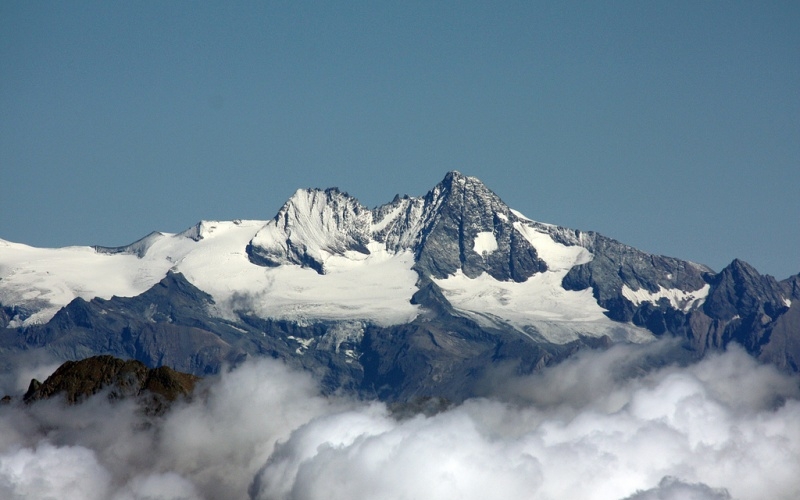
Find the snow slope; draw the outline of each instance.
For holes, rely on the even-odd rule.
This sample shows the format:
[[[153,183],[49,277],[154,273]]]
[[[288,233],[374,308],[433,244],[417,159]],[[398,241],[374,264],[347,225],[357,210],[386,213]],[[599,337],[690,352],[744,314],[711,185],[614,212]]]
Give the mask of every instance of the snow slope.
[[[582,336],[608,336],[616,341],[623,340],[641,342],[652,340],[652,334],[632,325],[615,322],[609,319],[593,297],[591,289],[580,291],[566,291],[560,283],[571,267],[590,261],[593,255],[580,246],[569,246],[558,243],[547,234],[518,221],[514,226],[536,249],[538,254],[548,264],[548,271],[534,275],[523,282],[499,281],[484,273],[475,279],[470,279],[460,272],[446,279],[434,280],[453,306],[486,327],[509,326],[537,340],[546,340],[557,343],[564,343],[575,340]]]
[[[70,247],[59,249],[40,249],[0,240],[0,303],[33,312],[28,316],[22,314],[11,323],[15,327],[47,322],[61,308],[77,297],[89,300],[95,297],[134,296],[142,293],[160,281],[169,270],[183,273],[190,282],[214,298],[218,314],[231,318],[235,310],[248,312],[263,317],[301,320],[306,319],[363,319],[379,324],[392,324],[410,321],[417,315],[417,307],[409,303],[415,290],[416,274],[412,271],[413,257],[410,252],[388,253],[378,244],[370,244],[370,253],[346,252],[344,256],[323,255],[326,271],[324,275],[293,265],[266,268],[249,262],[246,252],[247,243],[265,226],[266,221],[244,221],[226,222],[204,221],[188,231],[178,234],[162,234],[152,240],[141,258],[125,252],[107,253],[88,247]]]
[[[160,257],[140,259],[131,254],[101,254],[91,247],[68,247],[56,249],[42,249],[0,240],[0,302],[5,306],[15,306],[21,310],[11,323],[11,327],[24,326],[46,322],[62,307],[78,297],[88,300],[95,297],[109,298],[114,295],[121,296],[134,296],[142,293],[159,281],[172,266],[171,262]],[[170,239],[167,234],[162,239]]]
[[[536,222],[509,208],[477,179],[452,172],[423,198],[397,197],[390,203],[370,211],[348,194],[335,189],[299,189],[271,220],[204,221],[179,234],[153,233],[124,248],[71,247],[59,249],[40,249],[0,240],[0,303],[11,310],[13,327],[44,323],[76,297],[87,299],[139,295],[160,281],[170,271],[183,273],[187,280],[214,298],[214,314],[233,320],[243,313],[268,318],[310,322],[322,320],[389,325],[407,323],[418,315],[419,307],[410,303],[421,273],[427,276],[437,270],[435,281],[456,310],[486,326],[512,328],[532,338],[564,343],[582,336],[609,336],[615,340],[645,341],[652,337],[644,330],[608,319],[590,291],[566,291],[561,282],[572,267],[590,262],[594,258],[580,240],[553,239],[560,228]],[[622,292],[634,303],[657,300],[663,295],[647,295],[627,289]],[[703,290],[689,297],[663,292],[677,305],[702,299]],[[505,272],[527,266],[523,277]],[[526,244],[512,243],[511,233],[522,236]],[[536,251],[527,254],[527,243]]]
[[[420,311],[409,301],[417,289],[413,252],[396,246],[396,242],[371,240],[359,251],[349,250],[335,237],[326,239],[325,231],[313,224],[331,224],[330,214],[300,226],[296,223],[309,217],[298,205],[307,204],[306,212],[319,202],[309,192],[300,192],[299,203],[287,205],[293,212],[289,231],[304,242],[314,242],[313,255],[322,265],[324,273],[289,262],[270,268],[252,263],[246,249],[252,241],[279,243],[277,221],[204,221],[180,234],[155,233],[128,247],[119,249],[97,249],[90,247],[42,249],[0,241],[0,304],[17,308],[11,327],[44,323],[75,297],[85,298],[138,295],[157,283],[171,270],[179,273],[215,299],[215,314],[234,320],[240,311],[260,317],[310,322],[318,320],[345,321],[366,321],[381,325],[401,324],[413,320]],[[536,274],[524,282],[499,281],[486,274],[472,280],[459,271],[449,278],[435,280],[457,311],[487,326],[511,327],[532,338],[561,343],[575,340],[581,335],[598,336],[607,335],[616,340],[646,341],[652,336],[644,330],[609,320],[589,291],[565,291],[560,282],[571,267],[590,261],[593,257],[584,247],[559,244],[541,229],[522,221],[513,226],[531,243],[548,266],[548,272]],[[484,255],[496,251],[496,240],[491,232],[479,233],[473,250]],[[358,227],[370,227],[370,217],[359,215]],[[657,299],[637,295],[625,290],[636,301]],[[417,203],[412,199],[403,202],[403,210]],[[395,220],[399,209],[382,220]],[[326,215],[323,206],[310,211]],[[358,235],[363,240],[370,233]],[[386,228],[376,224],[374,230]]]

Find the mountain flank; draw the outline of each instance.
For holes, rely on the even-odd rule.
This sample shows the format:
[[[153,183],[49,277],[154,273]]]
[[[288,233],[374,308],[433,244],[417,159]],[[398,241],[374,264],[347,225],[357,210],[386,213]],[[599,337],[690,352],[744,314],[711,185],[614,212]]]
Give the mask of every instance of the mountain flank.
[[[656,364],[676,362],[738,343],[753,356],[789,372],[800,372],[800,274],[779,282],[737,259],[719,273],[704,265],[672,257],[649,254],[597,233],[537,222],[513,210],[478,179],[453,171],[423,197],[399,196],[372,210],[339,188],[297,190],[272,219],[260,221],[203,221],[179,234],[154,232],[128,246],[39,249],[7,242],[0,246],[0,370],[22,352],[41,351],[62,360],[108,355],[204,376],[254,357],[268,356],[314,374],[325,393],[341,391],[391,402],[441,400],[456,402],[479,394],[480,379],[500,364],[525,374],[562,361],[581,349],[601,349],[620,343],[646,343],[669,338],[679,345]]]

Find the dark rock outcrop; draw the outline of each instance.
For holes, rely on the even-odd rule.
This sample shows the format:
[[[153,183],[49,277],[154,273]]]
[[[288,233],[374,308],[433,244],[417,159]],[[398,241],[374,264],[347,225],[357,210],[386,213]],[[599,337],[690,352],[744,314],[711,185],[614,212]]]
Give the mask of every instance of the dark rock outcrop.
[[[77,361],[67,361],[42,383],[32,380],[28,390],[23,397],[23,401],[28,404],[41,400],[57,397],[63,398],[68,404],[77,404],[98,393],[106,393],[108,398],[113,400],[133,397],[140,398],[150,412],[158,413],[164,410],[167,405],[179,398],[190,396],[199,380],[197,376],[176,371],[164,366],[152,369],[135,360],[124,360],[106,355],[100,355]]]
[[[560,282],[566,290],[590,290],[609,318],[648,329],[657,336],[677,338],[680,348],[667,356],[690,357],[737,342],[755,357],[796,373],[800,368],[800,274],[780,282],[737,260],[717,274],[707,267],[678,259],[648,254],[598,234],[538,223],[516,213],[477,179],[452,171],[424,197],[397,196],[392,202],[369,211],[352,197],[334,188],[325,190],[299,190],[251,240],[245,250],[251,262],[262,266],[301,265],[325,274],[325,258],[350,252],[368,253],[376,241],[392,252],[408,251],[414,254],[418,282],[410,302],[421,307],[419,317],[404,325],[380,326],[358,318],[339,321],[302,318],[297,321],[256,317],[244,311],[227,311],[222,318],[211,296],[189,283],[182,274],[170,272],[149,290],[136,297],[72,301],[44,325],[8,329],[31,315],[38,305],[0,307],[0,361],[21,351],[43,351],[59,359],[78,359],[104,354],[137,360],[148,366],[168,366],[197,375],[212,374],[252,356],[267,356],[312,373],[326,393],[341,391],[388,401],[457,401],[477,395],[474,385],[490,367],[502,363],[523,374],[559,362],[580,349],[609,347],[612,339],[581,336],[569,344],[551,344],[533,328],[522,331],[500,321],[479,324],[466,313],[455,309],[435,281],[460,272],[471,279],[485,273],[498,280],[522,282],[549,268],[527,236],[548,234],[559,244],[587,249]],[[116,248],[95,248],[99,252],[145,256],[151,245],[166,235],[154,233],[129,246]],[[117,393],[128,394],[127,376],[138,380],[137,367],[118,379],[108,370],[97,375]],[[179,235],[200,242],[214,227],[202,223]],[[172,379],[154,375],[150,383],[168,388]],[[30,398],[44,390],[33,385]]]
[[[745,317],[764,314],[772,318],[777,317],[788,309],[786,291],[773,277],[761,275],[751,266],[745,262],[737,259],[711,279],[712,288],[703,306],[703,310],[709,317],[720,320],[729,321],[736,316]]]
[[[788,294],[790,299],[796,300],[800,300],[800,273],[781,282],[781,284]]]
[[[658,292],[660,288],[692,291],[701,289],[713,271],[707,267],[674,258],[652,255],[593,232],[583,233],[580,243],[595,255],[590,262],[573,267],[563,279],[562,284],[565,289],[578,291],[591,288],[598,304],[607,309],[609,318],[619,321],[632,321],[637,311],[637,306],[623,296],[623,286],[635,291],[642,289],[652,292]]]
[[[533,275],[547,270],[547,265],[538,255],[536,250],[513,226],[519,219],[500,198],[476,178],[465,176],[455,171],[447,174],[444,180],[424,197],[422,229],[419,242],[415,249],[415,269],[423,276],[445,278],[460,269],[470,278],[475,278],[484,272],[501,281],[511,280],[521,282]],[[480,233],[490,234],[497,248],[484,254],[475,251],[475,242]]]
[[[248,343],[248,336],[242,336],[242,329],[209,314],[208,308],[214,303],[211,297],[190,284],[182,275],[170,272],[163,280],[141,295],[129,298],[115,297],[107,300],[98,298],[88,301],[78,298],[61,310],[46,324],[27,328],[22,334],[6,329],[0,337],[0,349],[42,349],[59,359],[80,359],[100,354],[109,354],[124,358],[136,359],[150,366],[168,365],[182,371],[198,374],[216,373],[224,363],[237,363],[245,358],[249,349],[240,345]]]

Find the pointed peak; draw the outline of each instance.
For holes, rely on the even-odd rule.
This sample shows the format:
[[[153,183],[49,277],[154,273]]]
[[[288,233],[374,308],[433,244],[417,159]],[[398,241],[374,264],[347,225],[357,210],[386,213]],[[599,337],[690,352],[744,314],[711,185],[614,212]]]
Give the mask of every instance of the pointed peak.
[[[735,273],[741,273],[760,276],[760,274],[753,266],[746,262],[740,259],[736,258],[722,271],[728,270]]]
[[[482,181],[476,177],[467,176],[456,170],[452,170],[447,173],[444,178],[441,184],[448,186],[454,185],[455,184],[466,185],[470,184],[475,185],[480,185],[485,187]]]
[[[454,194],[459,199],[465,197],[474,198],[481,198],[487,200],[491,199],[505,207],[505,205],[500,198],[479,179],[477,177],[467,176],[455,170],[447,173],[443,180],[430,191],[427,196],[435,198],[443,197],[450,200]],[[507,207],[502,212],[508,212]]]
[[[337,187],[330,187],[326,188],[303,188],[296,190],[294,194],[286,201],[289,203],[301,199],[347,199],[358,203],[358,200],[353,196]]]
[[[452,170],[448,172],[447,172],[444,178],[445,182],[467,177],[460,172],[456,170]]]
[[[360,213],[367,210],[366,207],[362,206],[358,199],[341,190],[337,187],[331,187],[326,189],[314,188],[298,189],[284,204],[273,220],[280,221],[285,219],[287,212],[292,212],[301,218],[309,216],[313,213],[318,213],[329,210],[336,212],[343,210],[350,210]]]

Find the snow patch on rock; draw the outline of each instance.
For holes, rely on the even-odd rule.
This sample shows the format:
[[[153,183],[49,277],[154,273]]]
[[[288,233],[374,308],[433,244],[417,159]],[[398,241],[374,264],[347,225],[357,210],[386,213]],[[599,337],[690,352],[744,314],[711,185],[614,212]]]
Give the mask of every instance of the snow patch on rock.
[[[486,231],[484,232],[479,232],[474,239],[473,250],[480,255],[487,255],[492,253],[498,249],[498,244],[494,234],[490,231]]]
[[[514,227],[536,250],[539,257],[546,262],[549,270],[553,271],[568,270],[574,266],[584,264],[591,261],[593,257],[592,253],[580,246],[576,245],[569,246],[557,242],[548,234],[535,228],[521,222],[515,222]]]
[[[637,306],[647,302],[657,305],[660,300],[666,299],[674,309],[687,312],[702,305],[706,298],[710,290],[710,285],[707,284],[698,290],[692,291],[686,291],[679,289],[668,289],[661,286],[658,292],[654,292],[644,289],[633,290],[626,285],[622,286],[622,295],[632,303]]]
[[[435,283],[441,288],[445,296],[458,311],[475,320],[484,327],[510,326],[523,334],[534,338],[560,344],[576,340],[582,335],[597,337],[607,335],[616,341],[646,342],[654,339],[651,333],[639,328],[614,322],[604,315],[605,310],[598,305],[590,289],[579,291],[567,291],[560,285],[566,271],[547,272],[534,275],[524,282],[498,281],[485,273],[471,280],[459,270],[456,274],[445,279],[434,279]]]

